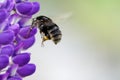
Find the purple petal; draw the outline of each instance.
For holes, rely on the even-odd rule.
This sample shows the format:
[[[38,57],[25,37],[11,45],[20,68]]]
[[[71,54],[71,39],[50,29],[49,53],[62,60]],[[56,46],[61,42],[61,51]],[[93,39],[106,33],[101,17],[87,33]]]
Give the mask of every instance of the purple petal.
[[[18,14],[23,15],[25,15],[31,11],[32,7],[32,3],[30,2],[23,2],[16,4],[16,9]]]
[[[10,56],[14,53],[14,49],[13,45],[7,45],[1,48],[1,50],[0,55],[6,55]]]
[[[29,36],[30,28],[31,27],[23,27],[25,28],[21,28],[18,34],[21,36],[19,37],[26,38]]]
[[[23,49],[25,50],[29,48],[33,45],[35,41],[35,37],[34,36],[27,39],[23,40],[22,39],[23,45]]]
[[[7,31],[3,31],[5,32],[0,33],[0,44],[8,44],[12,41],[13,41],[14,36],[14,32],[9,30]]]
[[[9,57],[4,55],[1,55],[0,58],[0,70],[6,67],[7,65],[8,67],[9,61]]]
[[[40,4],[37,2],[32,2],[33,5],[32,10],[26,15],[32,15],[38,12],[40,8]]]
[[[0,23],[4,22],[8,15],[7,11],[4,9],[0,9]]]
[[[36,27],[34,27],[31,31],[30,28],[32,26],[28,26],[28,27],[21,28],[19,34],[22,38],[27,38],[31,37],[35,35],[37,31]]]
[[[19,54],[17,56],[13,57],[13,61],[14,63],[20,65],[18,66],[22,66],[26,64],[30,61],[30,53],[23,53]]]
[[[15,1],[13,0],[7,0],[7,2],[5,8],[9,11],[11,11],[13,8],[15,4]]]
[[[9,80],[21,80],[23,79],[17,76],[13,76],[13,77],[6,79]]]
[[[17,72],[21,77],[25,77],[31,75],[35,72],[36,68],[35,64],[28,64],[22,67],[18,68]]]
[[[16,53],[21,49],[25,50],[29,48],[33,45],[35,41],[35,37],[33,36],[27,39],[21,39],[19,38],[17,39],[18,43],[15,49],[15,53]]]
[[[0,74],[0,80],[7,80],[7,78],[9,74],[7,73],[3,74]]]
[[[30,36],[28,37],[34,36],[37,32],[37,27],[36,27],[32,28],[32,29],[30,33]]]

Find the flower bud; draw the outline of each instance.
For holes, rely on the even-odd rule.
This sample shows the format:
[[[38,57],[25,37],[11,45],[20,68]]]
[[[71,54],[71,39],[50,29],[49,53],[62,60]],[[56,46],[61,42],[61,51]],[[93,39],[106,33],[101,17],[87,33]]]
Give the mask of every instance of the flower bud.
[[[3,21],[4,22],[8,15],[7,11],[4,9],[0,9],[0,25]]]
[[[38,12],[40,8],[40,6],[38,2],[23,2],[16,4],[16,9],[18,14],[23,15],[30,16]]]
[[[36,27],[32,29],[29,28],[32,26],[28,26],[28,27],[21,28],[18,34],[20,35],[20,37],[24,38],[28,38],[34,36],[35,35],[37,31]]]
[[[13,63],[18,64],[20,66],[22,66],[26,64],[30,61],[30,53],[22,53],[20,54],[19,54],[14,57],[13,58]]]
[[[25,77],[31,75],[35,72],[36,68],[37,67],[33,64],[28,64],[22,67],[19,67],[17,71],[17,72],[21,77]]]
[[[5,55],[1,55],[0,58],[0,70],[1,70],[7,66],[8,66],[9,62],[9,57]]]
[[[13,41],[14,36],[14,32],[9,30],[5,31],[0,33],[0,44],[5,44],[3,45],[11,43],[12,39]]]
[[[18,14],[22,15],[26,15],[28,13],[32,10],[32,3],[30,2],[22,2],[17,4],[15,5],[17,6],[15,6]]]
[[[1,50],[0,55],[6,55],[10,56],[14,53],[14,49],[13,45],[7,45],[1,48]]]
[[[40,8],[40,4],[38,2],[34,2],[32,3],[33,5],[32,10],[26,15],[32,15],[38,12]]]
[[[29,48],[33,45],[35,41],[35,37],[33,37],[35,36],[31,37],[27,39],[22,40],[23,44],[23,49],[25,50]]]
[[[10,11],[14,8],[15,2],[14,0],[7,0],[6,6],[5,7],[7,11]]]

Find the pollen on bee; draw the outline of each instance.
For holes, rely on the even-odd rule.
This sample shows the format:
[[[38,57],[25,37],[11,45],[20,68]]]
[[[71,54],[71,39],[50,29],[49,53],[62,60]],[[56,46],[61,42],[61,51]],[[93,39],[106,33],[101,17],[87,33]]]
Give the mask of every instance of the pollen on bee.
[[[44,41],[49,40],[47,36],[44,36],[43,39]]]

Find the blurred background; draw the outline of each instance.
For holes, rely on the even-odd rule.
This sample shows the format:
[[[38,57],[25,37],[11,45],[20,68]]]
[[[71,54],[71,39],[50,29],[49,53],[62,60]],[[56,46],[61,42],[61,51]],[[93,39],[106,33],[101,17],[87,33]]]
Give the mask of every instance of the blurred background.
[[[120,1],[118,0],[30,0],[33,1],[39,1],[41,6],[41,8],[40,12],[33,16],[35,17],[41,15],[45,15],[53,19],[59,26],[62,32],[63,36],[61,42],[57,45],[53,45],[55,44],[51,41],[47,41],[44,43],[45,47],[41,47],[41,37],[38,31],[36,38],[36,42],[33,47],[32,47],[27,51],[32,52],[31,58],[31,63],[35,63],[37,67],[36,73],[29,77],[26,77],[25,80],[120,80],[120,27]]]

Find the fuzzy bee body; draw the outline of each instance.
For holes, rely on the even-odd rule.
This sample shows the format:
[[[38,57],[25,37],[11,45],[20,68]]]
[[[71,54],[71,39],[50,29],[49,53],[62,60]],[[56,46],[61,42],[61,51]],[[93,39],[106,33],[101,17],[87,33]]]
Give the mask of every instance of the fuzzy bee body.
[[[61,39],[62,35],[60,30],[58,26],[49,18],[45,16],[38,16],[34,21],[33,19],[33,24],[31,25],[36,26],[37,25],[40,31],[40,32],[42,39],[42,43],[47,40],[52,40],[56,45]]]

